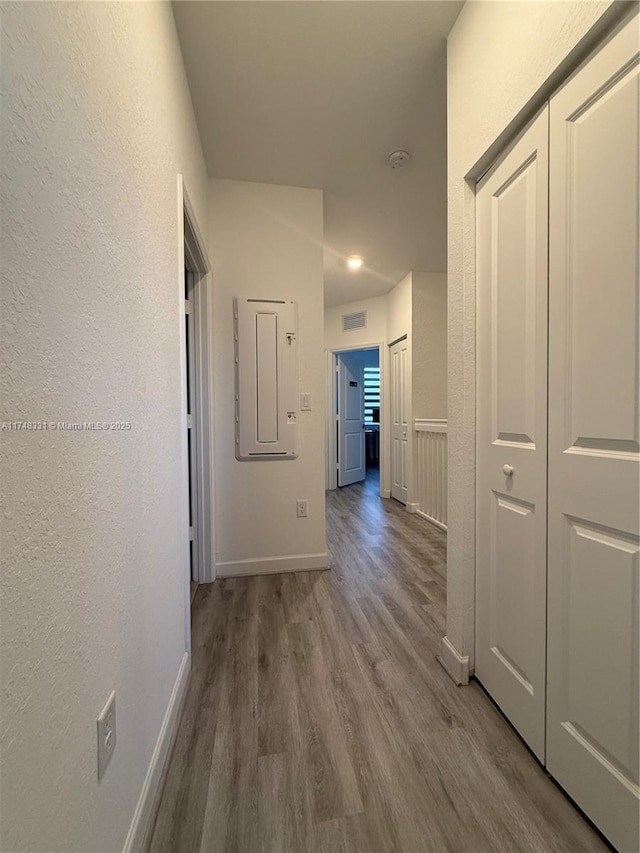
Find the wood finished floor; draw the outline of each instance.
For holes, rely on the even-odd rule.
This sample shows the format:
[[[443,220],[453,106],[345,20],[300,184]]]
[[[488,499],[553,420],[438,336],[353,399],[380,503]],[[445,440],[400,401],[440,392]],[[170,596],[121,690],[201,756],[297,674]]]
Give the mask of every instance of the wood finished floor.
[[[327,521],[332,571],[222,580],[199,588],[193,606],[193,658],[190,684],[155,823],[146,844],[151,853],[283,853],[339,853],[529,851],[589,853],[608,849],[536,762],[478,685],[457,689],[435,659],[445,627],[445,534],[391,501],[379,500],[375,481],[328,493]]]

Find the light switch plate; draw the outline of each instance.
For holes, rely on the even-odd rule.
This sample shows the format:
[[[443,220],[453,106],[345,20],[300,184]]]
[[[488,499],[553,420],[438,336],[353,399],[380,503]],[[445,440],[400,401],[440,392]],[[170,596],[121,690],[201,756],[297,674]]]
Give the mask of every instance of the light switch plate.
[[[300,407],[301,411],[312,411],[311,393],[301,393],[301,403]]]

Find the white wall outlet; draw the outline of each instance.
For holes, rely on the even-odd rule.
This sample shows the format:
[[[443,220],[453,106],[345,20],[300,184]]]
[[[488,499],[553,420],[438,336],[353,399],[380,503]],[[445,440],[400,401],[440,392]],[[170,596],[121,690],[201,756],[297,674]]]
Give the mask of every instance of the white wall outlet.
[[[305,500],[296,500],[296,513],[298,518],[304,518],[308,517],[308,502],[305,498]]]
[[[112,692],[97,721],[98,753],[98,780],[100,780],[103,776],[115,749],[116,741],[116,698],[115,691]]]
[[[301,411],[311,411],[312,407],[311,394],[309,393],[301,393],[301,403],[300,407]]]

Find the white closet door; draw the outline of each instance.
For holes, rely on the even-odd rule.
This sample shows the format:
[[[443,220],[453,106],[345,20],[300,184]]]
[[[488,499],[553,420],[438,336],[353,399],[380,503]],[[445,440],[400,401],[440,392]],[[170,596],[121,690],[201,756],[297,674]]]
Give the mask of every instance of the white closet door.
[[[494,170],[477,192],[477,534],[476,674],[536,755],[544,761],[545,737],[547,361],[547,311],[548,111],[546,107],[502,162]]]
[[[406,337],[390,346],[391,381],[392,419],[392,481],[391,496],[404,504],[408,502],[408,463],[410,366],[408,342]]]
[[[639,850],[638,732],[639,491],[638,246],[639,117],[638,24],[637,16],[578,72],[550,102],[550,292],[548,709],[547,764],[551,773],[620,851]]]

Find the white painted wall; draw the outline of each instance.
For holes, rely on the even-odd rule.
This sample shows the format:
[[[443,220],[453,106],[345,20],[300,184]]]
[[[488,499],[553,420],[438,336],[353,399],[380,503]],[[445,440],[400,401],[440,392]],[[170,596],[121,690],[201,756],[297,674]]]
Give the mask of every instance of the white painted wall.
[[[447,413],[447,274],[414,271],[412,275],[412,353],[413,357],[412,378],[412,403],[414,419],[446,419]]]
[[[325,371],[322,322],[318,322],[323,315],[323,218],[322,191],[225,180],[210,181],[210,232],[209,248],[214,268],[214,331],[215,447],[217,574],[225,575],[326,566],[325,513],[324,485]],[[312,412],[299,412],[299,458],[295,460],[240,462],[234,458],[234,364],[232,300],[235,296],[290,299],[298,302],[300,392],[312,394]],[[309,518],[296,519],[296,499],[309,500]]]
[[[412,273],[408,273],[387,295],[387,340],[390,344],[404,335],[411,337],[412,325]]]
[[[465,176],[479,177],[499,148],[546,96],[576,52],[584,52],[614,12],[610,0],[569,2],[474,2],[465,4],[448,40],[448,410],[449,434],[448,559],[447,637],[459,657],[469,657],[472,667],[474,650],[475,566],[475,195]]]
[[[327,307],[324,312],[324,344],[326,349],[334,349],[358,347],[362,347],[381,342],[386,340],[387,333],[388,295],[385,295],[342,305]],[[367,326],[363,329],[355,329],[344,332],[342,328],[342,316],[360,311],[367,311]]]
[[[180,480],[181,436],[178,313],[178,245],[177,172],[182,172],[201,227],[206,221],[206,174],[169,3],[15,3],[2,6],[2,420],[127,421],[133,425],[128,432],[2,432],[2,693],[0,849],[8,851],[115,851],[122,850],[185,649]],[[112,688],[117,694],[117,748],[101,784],[96,780],[96,719]]]

